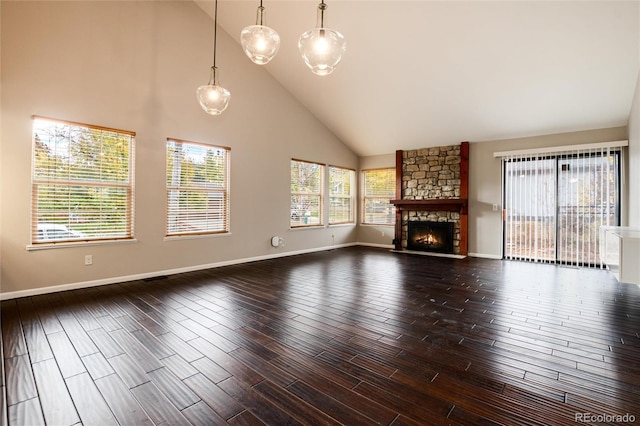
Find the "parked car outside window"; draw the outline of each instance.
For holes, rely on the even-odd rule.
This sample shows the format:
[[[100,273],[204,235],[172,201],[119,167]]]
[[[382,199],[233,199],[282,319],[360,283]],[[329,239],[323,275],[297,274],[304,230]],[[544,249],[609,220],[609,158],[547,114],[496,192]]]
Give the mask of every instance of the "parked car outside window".
[[[65,224],[43,223],[38,223],[37,228],[37,241],[40,242],[60,240],[76,240],[85,239],[89,236],[78,231],[70,229]]]

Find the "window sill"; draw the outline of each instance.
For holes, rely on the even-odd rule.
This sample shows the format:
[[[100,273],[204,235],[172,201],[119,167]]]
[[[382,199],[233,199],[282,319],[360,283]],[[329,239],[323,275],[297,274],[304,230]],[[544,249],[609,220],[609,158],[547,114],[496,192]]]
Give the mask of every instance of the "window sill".
[[[190,235],[185,235],[165,236],[163,241],[178,241],[183,240],[200,239],[213,238],[226,237],[231,235],[231,232],[226,232],[224,233],[198,234]]]
[[[308,226],[289,227],[289,230],[292,231],[306,230],[317,229],[325,229],[328,227],[324,225],[306,225]]]
[[[27,251],[33,251],[44,250],[57,249],[79,247],[83,247],[99,245],[118,244],[122,244],[137,243],[137,239],[133,238],[134,239],[118,239],[110,240],[88,241],[67,242],[53,243],[31,244],[27,245],[26,248]]]

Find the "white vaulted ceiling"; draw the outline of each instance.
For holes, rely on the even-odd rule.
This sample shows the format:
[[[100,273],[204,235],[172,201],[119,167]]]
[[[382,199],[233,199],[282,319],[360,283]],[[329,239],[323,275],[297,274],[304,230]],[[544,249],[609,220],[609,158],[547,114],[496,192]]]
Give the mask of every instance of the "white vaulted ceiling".
[[[324,26],[341,31],[347,40],[347,53],[334,73],[325,77],[314,76],[305,66],[298,52],[297,40],[303,32],[314,27],[318,0],[276,1],[262,0],[267,12],[265,23],[279,32],[282,42],[278,56],[264,68],[333,132],[359,155],[387,154],[396,150],[451,144],[465,140],[480,141],[621,126],[627,123],[640,67],[640,1],[366,1],[328,0]],[[238,41],[241,28],[255,23],[255,15],[259,0],[219,0],[219,25]],[[195,1],[208,14],[213,15],[213,1]]]

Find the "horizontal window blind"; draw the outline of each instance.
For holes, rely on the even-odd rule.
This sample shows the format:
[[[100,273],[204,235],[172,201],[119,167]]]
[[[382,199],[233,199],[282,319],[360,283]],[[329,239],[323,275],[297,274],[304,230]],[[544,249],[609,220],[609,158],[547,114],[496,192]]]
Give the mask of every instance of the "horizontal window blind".
[[[514,154],[502,157],[504,165],[505,258],[558,263],[570,265],[604,267],[599,255],[599,227],[619,224],[620,174],[620,146],[599,145],[592,147],[580,147],[574,150],[566,149],[559,152]]]
[[[133,194],[134,132],[89,125],[34,116],[33,123],[32,194],[32,244],[50,244],[73,241],[86,241],[108,239],[125,239],[133,237]]]
[[[230,148],[214,146],[179,140],[169,139],[167,143],[167,236],[174,236],[200,234],[223,233],[229,232],[230,223],[229,218],[229,168]]]
[[[353,223],[354,219],[354,198],[353,194],[355,183],[355,171],[350,169],[331,166],[329,168],[329,224]]]
[[[323,225],[322,204],[322,199],[324,172],[324,165],[307,161],[291,159],[291,190],[290,223],[290,227],[302,227]]]
[[[379,169],[362,170],[362,176],[363,180],[362,187],[363,198],[362,199],[362,224],[380,224],[393,225],[395,222],[395,207],[389,201],[396,198],[396,172],[395,168],[385,168]]]

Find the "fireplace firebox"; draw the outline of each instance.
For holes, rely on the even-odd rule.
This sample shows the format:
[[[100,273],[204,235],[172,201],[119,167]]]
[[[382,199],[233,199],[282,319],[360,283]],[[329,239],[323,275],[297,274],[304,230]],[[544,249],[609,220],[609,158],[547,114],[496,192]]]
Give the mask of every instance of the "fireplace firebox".
[[[407,222],[407,249],[410,250],[453,254],[454,229],[454,222],[411,221]]]

